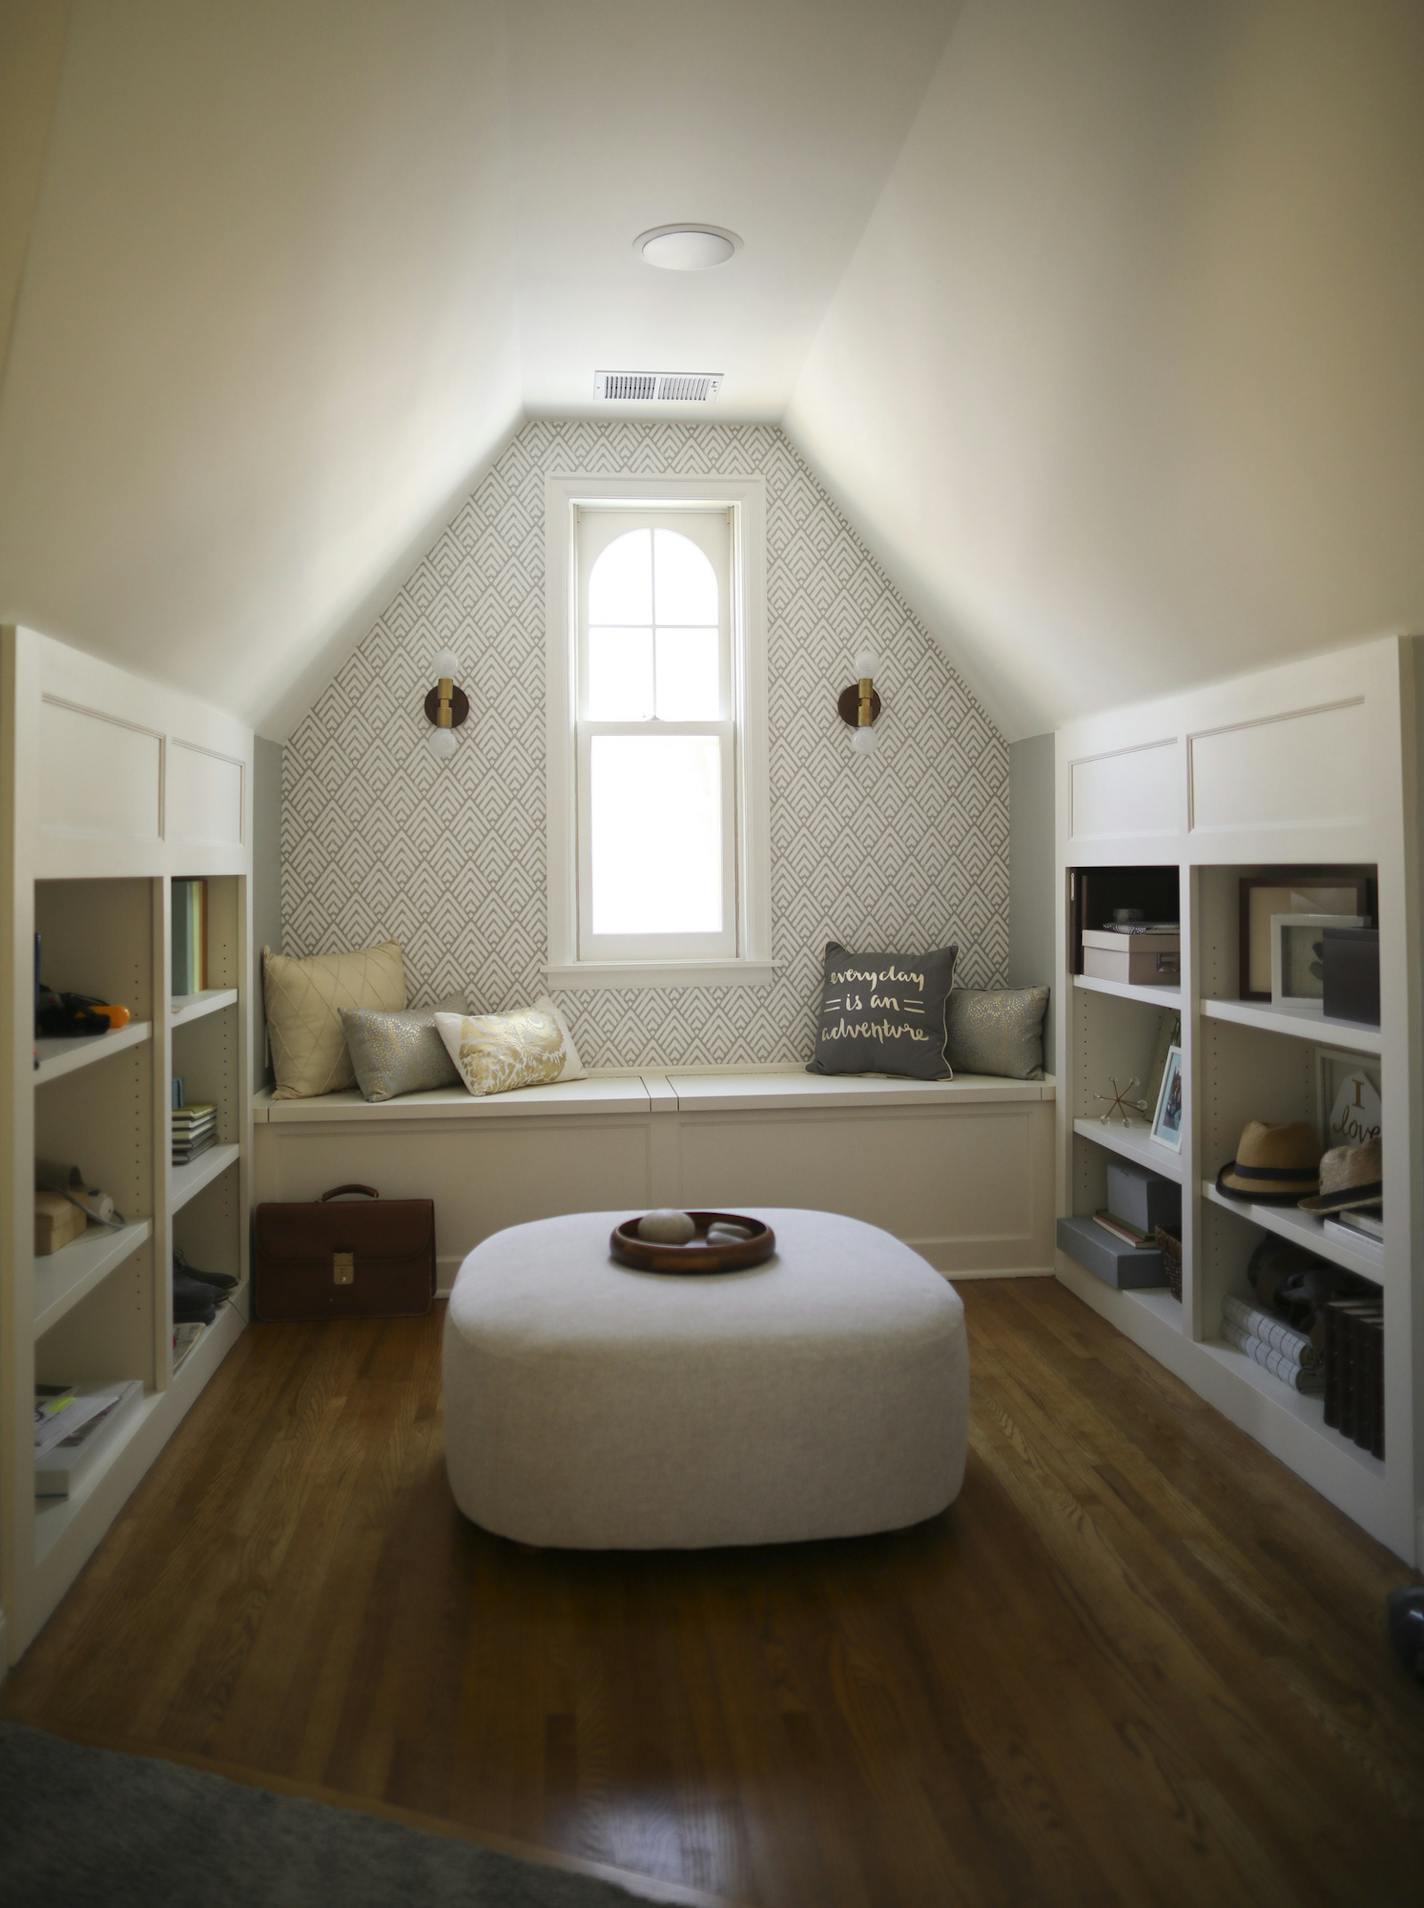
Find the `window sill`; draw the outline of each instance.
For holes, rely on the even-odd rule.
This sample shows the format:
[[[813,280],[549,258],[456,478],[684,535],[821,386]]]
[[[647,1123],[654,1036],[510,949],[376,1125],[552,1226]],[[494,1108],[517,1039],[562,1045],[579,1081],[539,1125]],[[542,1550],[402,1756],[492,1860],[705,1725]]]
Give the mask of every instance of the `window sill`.
[[[548,985],[553,990],[587,992],[609,989],[702,988],[741,986],[768,987],[776,980],[775,963],[745,959],[729,959],[697,962],[591,962],[546,966],[544,971]]]

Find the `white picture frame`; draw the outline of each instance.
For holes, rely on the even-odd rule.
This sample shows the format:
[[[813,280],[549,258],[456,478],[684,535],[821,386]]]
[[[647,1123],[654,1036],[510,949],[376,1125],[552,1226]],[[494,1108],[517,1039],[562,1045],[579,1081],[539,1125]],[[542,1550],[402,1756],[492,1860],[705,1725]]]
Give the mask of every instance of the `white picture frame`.
[[[1354,1052],[1317,1048],[1315,1055],[1317,1124],[1324,1150],[1350,1145],[1359,1145],[1372,1138],[1382,1138],[1382,1109],[1379,1062]]]
[[[1175,1152],[1180,1151],[1185,1108],[1182,1075],[1182,1049],[1178,1044],[1169,1048],[1152,1123],[1151,1136],[1155,1142]]]
[[[1272,1008],[1323,1015],[1324,982],[1322,974],[1318,976],[1311,972],[1311,951],[1326,927],[1362,926],[1367,924],[1363,916],[1313,913],[1272,915],[1271,920],[1271,1004]]]

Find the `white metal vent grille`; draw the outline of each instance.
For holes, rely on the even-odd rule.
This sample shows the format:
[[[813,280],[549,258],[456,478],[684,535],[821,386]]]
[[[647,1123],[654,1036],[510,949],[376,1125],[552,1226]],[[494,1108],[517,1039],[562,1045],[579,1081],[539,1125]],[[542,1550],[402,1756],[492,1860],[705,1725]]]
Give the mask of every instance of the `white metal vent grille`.
[[[601,371],[595,377],[595,397],[603,401],[706,402],[717,396],[722,380],[721,373],[668,373]]]

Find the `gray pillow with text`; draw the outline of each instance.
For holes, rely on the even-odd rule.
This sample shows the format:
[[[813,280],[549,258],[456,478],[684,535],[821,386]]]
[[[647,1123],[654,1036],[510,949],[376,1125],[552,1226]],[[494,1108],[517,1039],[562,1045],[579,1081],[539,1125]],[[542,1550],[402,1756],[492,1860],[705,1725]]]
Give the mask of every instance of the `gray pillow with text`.
[[[953,1078],[946,1056],[946,1005],[951,988],[957,945],[918,955],[898,953],[854,953],[833,941],[826,948],[814,1057],[806,1070],[821,1074],[883,1073],[928,1080]]]

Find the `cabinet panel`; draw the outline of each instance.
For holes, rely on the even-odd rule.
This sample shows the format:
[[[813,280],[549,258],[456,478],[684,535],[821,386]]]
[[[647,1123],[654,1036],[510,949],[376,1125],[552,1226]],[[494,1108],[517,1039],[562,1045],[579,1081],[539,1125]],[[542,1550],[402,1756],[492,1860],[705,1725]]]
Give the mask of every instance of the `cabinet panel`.
[[[1370,817],[1369,742],[1365,703],[1361,700],[1328,707],[1296,711],[1191,736],[1188,741],[1192,833],[1230,834],[1266,828],[1316,830],[1323,826],[1364,826]]]
[[[243,800],[242,763],[195,747],[174,738],[169,749],[167,809],[171,842],[219,846],[240,846],[242,841]]]
[[[36,824],[40,837],[81,837],[133,842],[157,843],[161,821],[161,739],[156,734],[93,711],[46,699],[40,702],[37,766],[40,785]]]
[[[1070,764],[1070,838],[1076,842],[1174,834],[1180,830],[1177,745],[1174,738],[1079,760]]]

